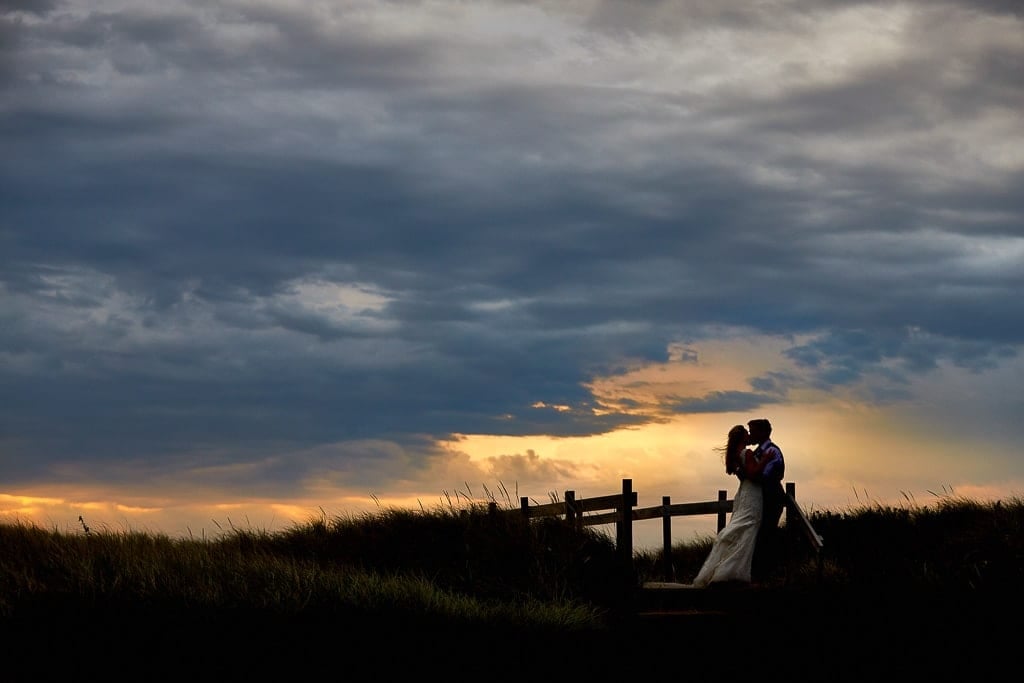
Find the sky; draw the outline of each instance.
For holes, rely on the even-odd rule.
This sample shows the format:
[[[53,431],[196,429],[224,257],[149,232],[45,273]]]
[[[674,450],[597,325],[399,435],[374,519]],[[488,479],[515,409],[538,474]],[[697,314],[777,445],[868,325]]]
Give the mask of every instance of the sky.
[[[389,507],[432,509],[485,501],[546,503],[572,489],[578,498],[616,493],[630,478],[640,507],[717,499],[718,490],[736,491],[718,450],[731,426],[766,416],[804,509],[841,511],[865,505],[929,505],[953,496],[992,501],[1024,496],[1024,461],[1017,442],[1024,406],[1024,12],[1017,0],[558,1],[4,0],[0,7],[0,476],[0,517],[80,534],[79,518],[94,529],[206,537],[236,528],[278,531],[317,518],[356,515]],[[714,530],[714,517],[674,519],[679,541]],[[637,523],[636,546],[660,544],[660,521]]]

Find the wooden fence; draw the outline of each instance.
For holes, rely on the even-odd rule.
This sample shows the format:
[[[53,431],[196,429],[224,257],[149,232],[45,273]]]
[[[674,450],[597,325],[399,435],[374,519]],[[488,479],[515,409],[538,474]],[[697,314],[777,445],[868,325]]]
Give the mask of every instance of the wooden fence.
[[[586,498],[576,498],[573,490],[566,491],[564,501],[530,506],[528,497],[520,497],[520,512],[528,518],[560,516],[579,527],[608,524],[616,524],[616,546],[625,561],[632,564],[633,548],[633,522],[661,518],[663,530],[663,570],[666,581],[671,581],[672,574],[671,561],[671,526],[673,517],[716,514],[718,531],[726,526],[727,516],[733,509],[733,499],[728,499],[726,490],[719,490],[717,500],[702,502],[672,503],[669,496],[663,496],[661,505],[636,509],[638,502],[637,492],[632,489],[632,479],[622,479],[622,493]],[[795,483],[787,482],[785,486],[787,498],[785,519],[787,528],[791,527],[806,539],[820,558],[823,541],[797,503]]]

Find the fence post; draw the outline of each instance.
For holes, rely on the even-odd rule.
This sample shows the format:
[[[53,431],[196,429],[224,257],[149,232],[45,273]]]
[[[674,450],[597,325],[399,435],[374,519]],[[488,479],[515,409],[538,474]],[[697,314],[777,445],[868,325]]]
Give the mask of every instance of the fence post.
[[[671,517],[669,513],[670,501],[670,496],[662,496],[663,542],[663,575],[665,583],[673,581],[673,573],[671,557]]]
[[[573,529],[582,530],[582,515],[577,509],[575,498],[575,492],[572,490],[567,490],[564,495],[565,511],[565,517],[566,521]]]
[[[619,504],[619,519],[617,525],[617,537],[616,544],[620,555],[628,568],[632,571],[632,554],[633,550],[632,527],[632,479],[622,479],[622,494]]]
[[[523,515],[527,519],[529,519],[529,502],[528,497],[524,496],[520,498],[520,508]]]
[[[796,497],[795,484],[794,482],[786,482],[785,487],[786,493],[795,500]],[[789,518],[790,514],[790,506],[787,500],[786,511],[786,522],[788,523]]]
[[[726,512],[722,510],[718,512],[717,521],[717,528],[719,532],[726,526]],[[718,501],[724,504],[727,500],[727,490],[719,490],[718,495]]]

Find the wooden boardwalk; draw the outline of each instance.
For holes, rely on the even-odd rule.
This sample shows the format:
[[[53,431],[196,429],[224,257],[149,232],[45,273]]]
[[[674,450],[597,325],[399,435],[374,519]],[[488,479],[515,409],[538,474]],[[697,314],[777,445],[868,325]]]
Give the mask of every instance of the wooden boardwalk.
[[[636,619],[668,621],[674,619],[726,618],[736,616],[747,616],[764,612],[775,612],[786,599],[785,590],[748,584],[740,584],[709,588],[699,588],[689,584],[669,582],[645,582],[637,592],[634,611]]]

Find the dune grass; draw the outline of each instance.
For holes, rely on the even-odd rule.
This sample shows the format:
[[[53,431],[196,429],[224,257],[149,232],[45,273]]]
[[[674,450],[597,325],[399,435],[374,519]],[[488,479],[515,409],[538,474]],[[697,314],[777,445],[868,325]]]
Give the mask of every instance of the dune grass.
[[[808,516],[814,529],[825,539],[820,558],[799,535],[782,532],[785,560],[775,580],[784,587],[902,591],[982,591],[1017,590],[1024,578],[1024,500],[1016,496],[1007,500],[981,502],[945,493],[927,504],[919,504],[908,496],[903,505],[861,504],[842,510],[811,511]],[[693,579],[711,547],[712,537],[707,535],[673,547],[671,561],[676,579],[685,582]],[[647,580],[662,580],[662,552],[644,552],[636,554],[637,571]]]
[[[383,509],[362,515],[315,518],[279,533],[233,528],[210,539],[173,539],[162,534],[89,530],[83,522],[81,533],[64,533],[22,523],[0,525],[0,618],[18,618],[47,613],[206,613],[255,612],[285,616],[330,615],[334,620],[404,619],[468,625],[481,624],[560,630],[602,628],[618,609],[628,609],[630,592],[647,580],[662,579],[661,552],[636,552],[631,566],[623,562],[608,535],[587,529],[576,531],[557,518],[526,520],[509,508],[490,513],[485,505],[471,503],[428,510]],[[927,507],[866,505],[844,511],[810,512],[809,519],[826,541],[821,558],[799,537],[784,532],[787,559],[779,574],[781,587],[821,589],[844,587],[973,591],[1017,589],[1024,579],[1024,502],[1019,499],[984,503],[948,496]],[[692,580],[710,547],[710,536],[673,546],[672,567],[679,581]]]
[[[808,516],[826,542],[819,558],[801,538],[784,529],[785,561],[773,590],[712,596],[706,614],[669,621],[644,618],[638,607],[644,581],[661,579],[661,552],[638,552],[626,563],[599,527],[576,530],[557,518],[527,520],[509,505],[492,514],[484,503],[466,502],[430,510],[381,509],[374,514],[315,518],[278,533],[232,527],[213,537],[176,539],[159,534],[89,529],[68,533],[25,524],[0,524],[0,635],[8,671],[26,672],[9,680],[140,680],[209,680],[270,681],[353,677],[368,669],[386,681],[459,677],[518,681],[533,675],[602,679],[633,666],[639,675],[732,678],[749,674],[750,657],[734,650],[738,633],[773,633],[789,680],[888,681],[897,670],[901,680],[978,680],[987,671],[1003,671],[1018,648],[1001,622],[1014,611],[1024,576],[1024,501],[981,503],[948,496],[929,506],[866,505],[845,511],[811,512]],[[678,580],[692,580],[711,545],[708,537],[675,544],[670,555]],[[735,600],[723,613],[720,599]]]
[[[598,627],[605,613],[597,594],[587,595],[589,570],[603,571],[614,550],[608,540],[596,534],[577,534],[555,518],[531,525],[516,514],[489,514],[484,507],[472,506],[459,510],[412,511],[393,509],[353,517],[319,518],[278,533],[234,528],[210,539],[174,539],[160,534],[86,530],[70,534],[22,523],[0,525],[0,617],[11,620],[90,614],[99,618],[132,615],[241,615],[254,613],[284,617],[329,616],[335,625],[350,623],[439,623],[449,626],[568,631]]]

